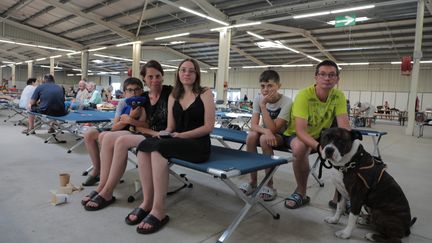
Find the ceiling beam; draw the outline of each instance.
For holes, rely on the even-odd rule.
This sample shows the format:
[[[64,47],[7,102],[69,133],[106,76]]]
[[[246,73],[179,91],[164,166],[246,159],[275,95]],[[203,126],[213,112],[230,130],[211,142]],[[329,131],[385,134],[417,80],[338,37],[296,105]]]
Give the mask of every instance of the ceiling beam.
[[[136,36],[132,33],[123,29],[118,26],[103,20],[98,15],[91,13],[85,13],[80,9],[76,6],[70,3],[66,2],[67,3],[62,3],[56,0],[43,0],[46,2],[50,4],[51,5],[76,15],[105,27],[117,34],[128,39],[133,40]]]
[[[79,50],[83,48],[83,45],[65,38],[38,29],[33,27],[16,22],[5,18],[0,18],[0,22],[5,22],[5,23],[18,28],[40,35],[50,38],[56,41],[60,42],[65,45]]]
[[[310,32],[303,29],[297,28],[278,25],[272,24],[263,24],[255,26],[256,28],[260,28],[268,30],[274,30],[284,32],[296,33],[302,36],[312,42],[315,47],[317,47],[320,52],[332,61],[337,62],[336,60],[329,52],[325,51],[325,49],[321,44],[316,38],[312,36]]]
[[[249,54],[242,50],[236,46],[235,45],[231,45],[231,49],[237,52],[241,55],[245,57],[251,61],[257,64],[258,65],[266,65],[266,64]]]
[[[34,0],[20,0],[15,4],[4,12],[1,16],[7,18],[11,15],[12,15],[17,12],[28,4],[32,2]]]
[[[228,16],[226,15],[217,8],[212,5],[206,0],[192,0],[192,1],[210,16],[217,19],[224,21],[228,20]]]
[[[162,46],[143,46],[142,49],[146,50],[166,50],[171,52],[185,59],[196,59],[192,57],[178,51],[171,48],[172,47]],[[201,68],[209,68],[210,66],[209,64],[202,62],[198,60],[196,60],[199,64]]]
[[[425,3],[425,5],[427,9],[428,10],[430,15],[432,15],[432,0],[426,0]]]

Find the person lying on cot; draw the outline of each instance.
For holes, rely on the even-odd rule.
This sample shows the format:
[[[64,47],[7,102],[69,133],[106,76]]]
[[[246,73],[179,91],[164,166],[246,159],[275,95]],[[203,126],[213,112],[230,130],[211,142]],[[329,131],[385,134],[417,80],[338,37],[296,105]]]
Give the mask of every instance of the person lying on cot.
[[[256,96],[253,102],[253,112],[251,122],[251,128],[247,136],[246,143],[248,152],[257,152],[257,146],[261,146],[263,154],[273,155],[273,148],[275,148],[283,145],[283,138],[282,134],[288,123],[292,100],[284,95],[278,92],[281,86],[279,74],[273,70],[265,70],[260,76],[259,80],[261,91],[261,93]],[[273,186],[273,177],[268,182],[266,186],[263,186],[260,192],[260,197],[265,201],[270,201],[275,199],[277,195],[277,190]],[[250,175],[250,182],[247,182],[240,185],[239,189],[247,195],[253,194],[257,186],[257,172],[252,172]],[[262,127],[260,124],[260,116],[262,119]],[[270,169],[266,169],[266,174],[269,173]]]
[[[200,69],[197,61],[190,59],[186,59],[181,62],[176,74],[175,86],[173,91],[169,98],[168,105],[168,125],[166,130],[157,137],[150,138],[141,142],[137,148],[138,152],[137,156],[139,164],[138,169],[140,174],[141,184],[143,191],[143,201],[140,208],[144,211],[140,218],[135,218],[134,222],[141,222],[137,228],[137,232],[143,234],[149,234],[158,231],[169,221],[169,217],[166,213],[165,206],[165,201],[168,188],[168,180],[169,174],[168,159],[173,157],[191,162],[198,163],[208,161],[211,150],[210,134],[213,129],[215,121],[215,106],[211,89],[200,86]]]
[[[101,198],[100,202],[91,202],[86,206],[88,210],[94,211],[107,206],[106,202],[114,202],[113,191],[118,183],[125,170],[127,162],[128,150],[132,147],[136,147],[147,136],[151,137],[158,135],[158,131],[166,129],[167,123],[167,108],[168,98],[172,90],[172,86],[163,85],[163,69],[159,62],[152,60],[144,65],[141,71],[145,84],[149,87],[149,91],[142,94],[145,99],[144,104],[137,104],[141,101],[137,99],[132,100],[132,105],[143,106],[141,109],[146,115],[146,120],[147,126],[135,126],[133,133],[117,132],[108,133],[103,139],[101,146],[101,165],[100,182],[97,188],[88,197],[82,200],[88,200],[92,194],[98,193],[99,197]],[[130,94],[132,87],[125,89],[126,95]],[[136,209],[130,214],[137,214]],[[131,126],[129,131],[132,131]]]

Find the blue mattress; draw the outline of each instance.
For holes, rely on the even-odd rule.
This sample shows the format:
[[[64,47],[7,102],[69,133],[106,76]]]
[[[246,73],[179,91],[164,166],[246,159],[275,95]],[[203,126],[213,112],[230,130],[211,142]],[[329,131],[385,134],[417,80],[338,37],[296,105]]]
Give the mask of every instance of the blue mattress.
[[[97,122],[108,122],[112,120],[114,118],[115,112],[106,111],[92,110],[79,110],[77,111],[70,111],[67,115],[61,116],[52,116],[31,112],[33,114],[45,117],[51,119],[63,122],[74,122],[78,123]]]
[[[193,163],[186,161],[173,158],[169,160],[175,164],[196,170],[206,173],[210,173],[216,175],[216,174],[212,172],[217,172],[228,177],[244,174],[288,163],[288,160],[284,158],[279,158],[272,156],[265,155],[237,150],[216,146],[212,146],[210,159],[206,162],[202,163]]]

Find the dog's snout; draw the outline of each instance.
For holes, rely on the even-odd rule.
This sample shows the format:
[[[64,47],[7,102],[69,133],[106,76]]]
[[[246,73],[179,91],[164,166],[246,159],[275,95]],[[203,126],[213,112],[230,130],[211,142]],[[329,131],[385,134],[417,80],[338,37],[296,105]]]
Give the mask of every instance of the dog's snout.
[[[332,147],[325,147],[324,152],[325,152],[325,156],[326,158],[330,158],[332,157],[334,152],[335,152],[335,149]]]

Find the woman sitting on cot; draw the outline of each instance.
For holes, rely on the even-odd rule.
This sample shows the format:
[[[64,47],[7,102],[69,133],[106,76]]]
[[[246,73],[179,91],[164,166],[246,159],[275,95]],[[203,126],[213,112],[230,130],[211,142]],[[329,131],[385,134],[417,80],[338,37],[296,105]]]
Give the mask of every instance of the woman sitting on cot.
[[[87,210],[94,211],[105,207],[114,202],[113,192],[115,187],[118,183],[125,170],[127,162],[128,151],[131,147],[135,147],[148,136],[157,136],[159,131],[165,129],[167,125],[167,108],[168,98],[172,90],[172,86],[162,85],[164,72],[159,62],[152,60],[144,65],[141,70],[141,74],[149,90],[142,95],[147,99],[142,110],[146,115],[146,119],[148,126],[135,127],[135,133],[125,132],[112,132],[105,135],[101,144],[101,166],[100,181],[98,187],[84,199],[88,201],[91,196],[99,195],[103,199],[100,203],[96,202],[90,202],[85,204]],[[126,88],[127,94],[129,92]]]
[[[209,135],[213,129],[215,118],[215,107],[212,93],[210,89],[201,87],[200,82],[200,69],[198,63],[192,59],[186,59],[181,62],[177,71],[174,90],[169,98],[168,105],[168,125],[166,131],[160,133],[159,137],[152,138],[142,141],[138,147],[138,166],[143,192],[143,201],[140,207],[145,213],[139,218],[129,216],[129,219],[140,223],[137,228],[137,232],[143,234],[149,234],[158,231],[170,220],[165,209],[165,201],[168,188],[168,178],[169,174],[168,161],[169,158],[176,158],[196,163],[204,162],[209,159],[211,143]]]

